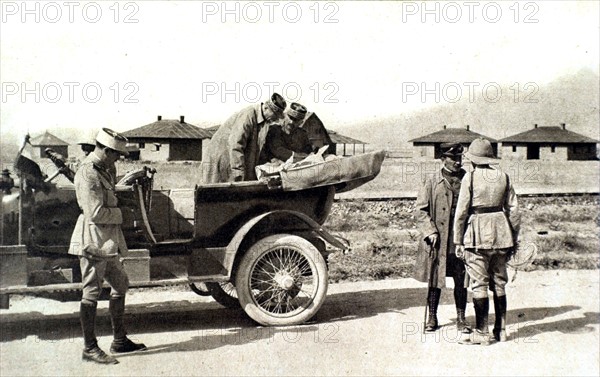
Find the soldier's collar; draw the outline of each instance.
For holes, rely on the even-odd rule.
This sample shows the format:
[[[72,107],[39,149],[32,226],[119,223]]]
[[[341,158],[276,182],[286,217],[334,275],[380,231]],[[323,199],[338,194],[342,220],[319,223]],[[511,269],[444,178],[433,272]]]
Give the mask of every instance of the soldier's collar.
[[[108,171],[108,165],[102,160],[100,158],[95,152],[93,152],[90,153],[89,158],[93,165],[99,169],[106,171]]]
[[[439,182],[447,181],[442,171],[444,170],[444,167],[441,168],[443,169],[440,169],[437,175],[437,178],[436,183],[441,183]],[[465,171],[463,168],[461,168],[458,173],[457,177],[462,180],[462,179],[466,173],[466,169]]]
[[[261,103],[258,105],[257,114],[257,123],[259,124],[265,122],[265,118],[263,112],[263,103]]]

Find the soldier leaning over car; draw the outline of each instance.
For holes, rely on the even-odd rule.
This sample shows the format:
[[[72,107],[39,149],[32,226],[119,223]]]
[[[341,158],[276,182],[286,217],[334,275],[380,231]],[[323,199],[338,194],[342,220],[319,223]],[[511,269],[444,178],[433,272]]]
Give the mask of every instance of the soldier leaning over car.
[[[270,126],[266,138],[266,142],[261,154],[259,161],[260,164],[276,161],[285,162],[293,155],[295,160],[302,160],[314,150],[309,139],[307,131],[300,127],[307,113],[306,107],[297,103],[291,103],[284,112],[284,118],[281,125],[275,124]]]
[[[202,164],[202,177],[203,183],[213,183],[256,180],[255,167],[258,163],[260,155],[265,144],[267,133],[269,129],[269,124],[277,121],[282,118],[283,112],[286,106],[286,102],[281,95],[274,93],[269,101],[248,107],[231,116],[215,133],[208,144],[206,157]]]
[[[125,296],[129,286],[129,281],[118,255],[128,252],[121,226],[123,220],[121,211],[118,207],[115,192],[115,162],[122,155],[126,155],[126,138],[110,129],[104,128],[97,134],[95,149],[85,159],[76,173],[74,181],[78,205],[82,210],[72,235],[69,253],[79,256],[82,276],[83,293],[80,308],[80,317],[84,340],[83,360],[106,364],[117,364],[117,360],[103,351],[98,345],[95,333],[95,324],[97,305],[104,279],[111,287],[109,310],[114,337],[111,347],[111,353],[126,353],[146,349],[145,345],[134,343],[127,337],[123,322],[125,303]]]

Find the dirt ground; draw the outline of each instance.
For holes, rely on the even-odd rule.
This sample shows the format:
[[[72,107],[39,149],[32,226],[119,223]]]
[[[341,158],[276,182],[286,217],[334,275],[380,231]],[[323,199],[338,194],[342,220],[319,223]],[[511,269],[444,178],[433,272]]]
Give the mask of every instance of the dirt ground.
[[[411,279],[401,279],[351,283],[331,284],[326,302],[314,318],[306,325],[283,328],[265,328],[256,325],[240,311],[224,309],[210,299],[180,290],[145,290],[132,292],[128,298],[127,317],[131,337],[146,344],[150,350],[138,354],[119,357],[120,365],[98,366],[80,361],[81,344],[77,302],[58,302],[40,298],[14,297],[9,310],[0,310],[1,334],[0,344],[1,376],[28,375],[112,375],[475,375],[599,375],[600,276],[598,270],[558,271],[519,272],[516,279],[508,288],[508,319],[509,341],[484,347],[459,345],[451,289],[443,291],[439,314],[443,327],[435,334],[421,335],[426,287]],[[98,324],[100,345],[107,351],[111,340],[106,302],[101,302]],[[472,305],[467,308],[470,322],[474,322]]]

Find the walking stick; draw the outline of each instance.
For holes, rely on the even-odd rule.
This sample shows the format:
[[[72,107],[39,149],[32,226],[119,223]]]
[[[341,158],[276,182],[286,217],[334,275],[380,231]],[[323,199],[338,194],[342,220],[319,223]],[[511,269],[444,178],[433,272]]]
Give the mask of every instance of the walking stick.
[[[426,326],[428,310],[429,306],[429,291],[433,284],[433,275],[434,277],[433,271],[436,267],[438,258],[437,257],[437,253],[434,244],[430,244],[429,258],[431,259],[431,263],[429,272],[428,283],[428,291],[426,297],[426,302],[423,322],[422,333],[425,334],[425,330]]]

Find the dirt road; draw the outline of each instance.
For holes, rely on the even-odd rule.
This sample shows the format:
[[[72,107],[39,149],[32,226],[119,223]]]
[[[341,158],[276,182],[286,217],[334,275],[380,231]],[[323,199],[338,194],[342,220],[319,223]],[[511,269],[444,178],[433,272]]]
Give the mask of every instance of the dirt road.
[[[210,299],[197,296],[190,292],[144,291],[133,292],[128,299],[128,320],[131,337],[145,343],[150,350],[138,354],[119,357],[120,364],[106,367],[80,362],[81,342],[78,320],[78,302],[61,303],[39,298],[12,299],[10,310],[1,310],[0,376],[25,375],[373,375],[599,375],[599,271],[545,271],[519,274],[516,281],[508,287],[509,309],[509,341],[484,347],[457,345],[458,335],[454,326],[454,310],[451,289],[443,292],[439,315],[443,328],[434,334],[421,335],[425,287],[411,279],[404,279],[331,285],[326,303],[309,324],[287,328],[266,328],[257,326],[240,311],[224,309]],[[107,351],[111,340],[106,302],[100,302],[99,344]],[[468,305],[469,321],[474,322],[472,306]]]

